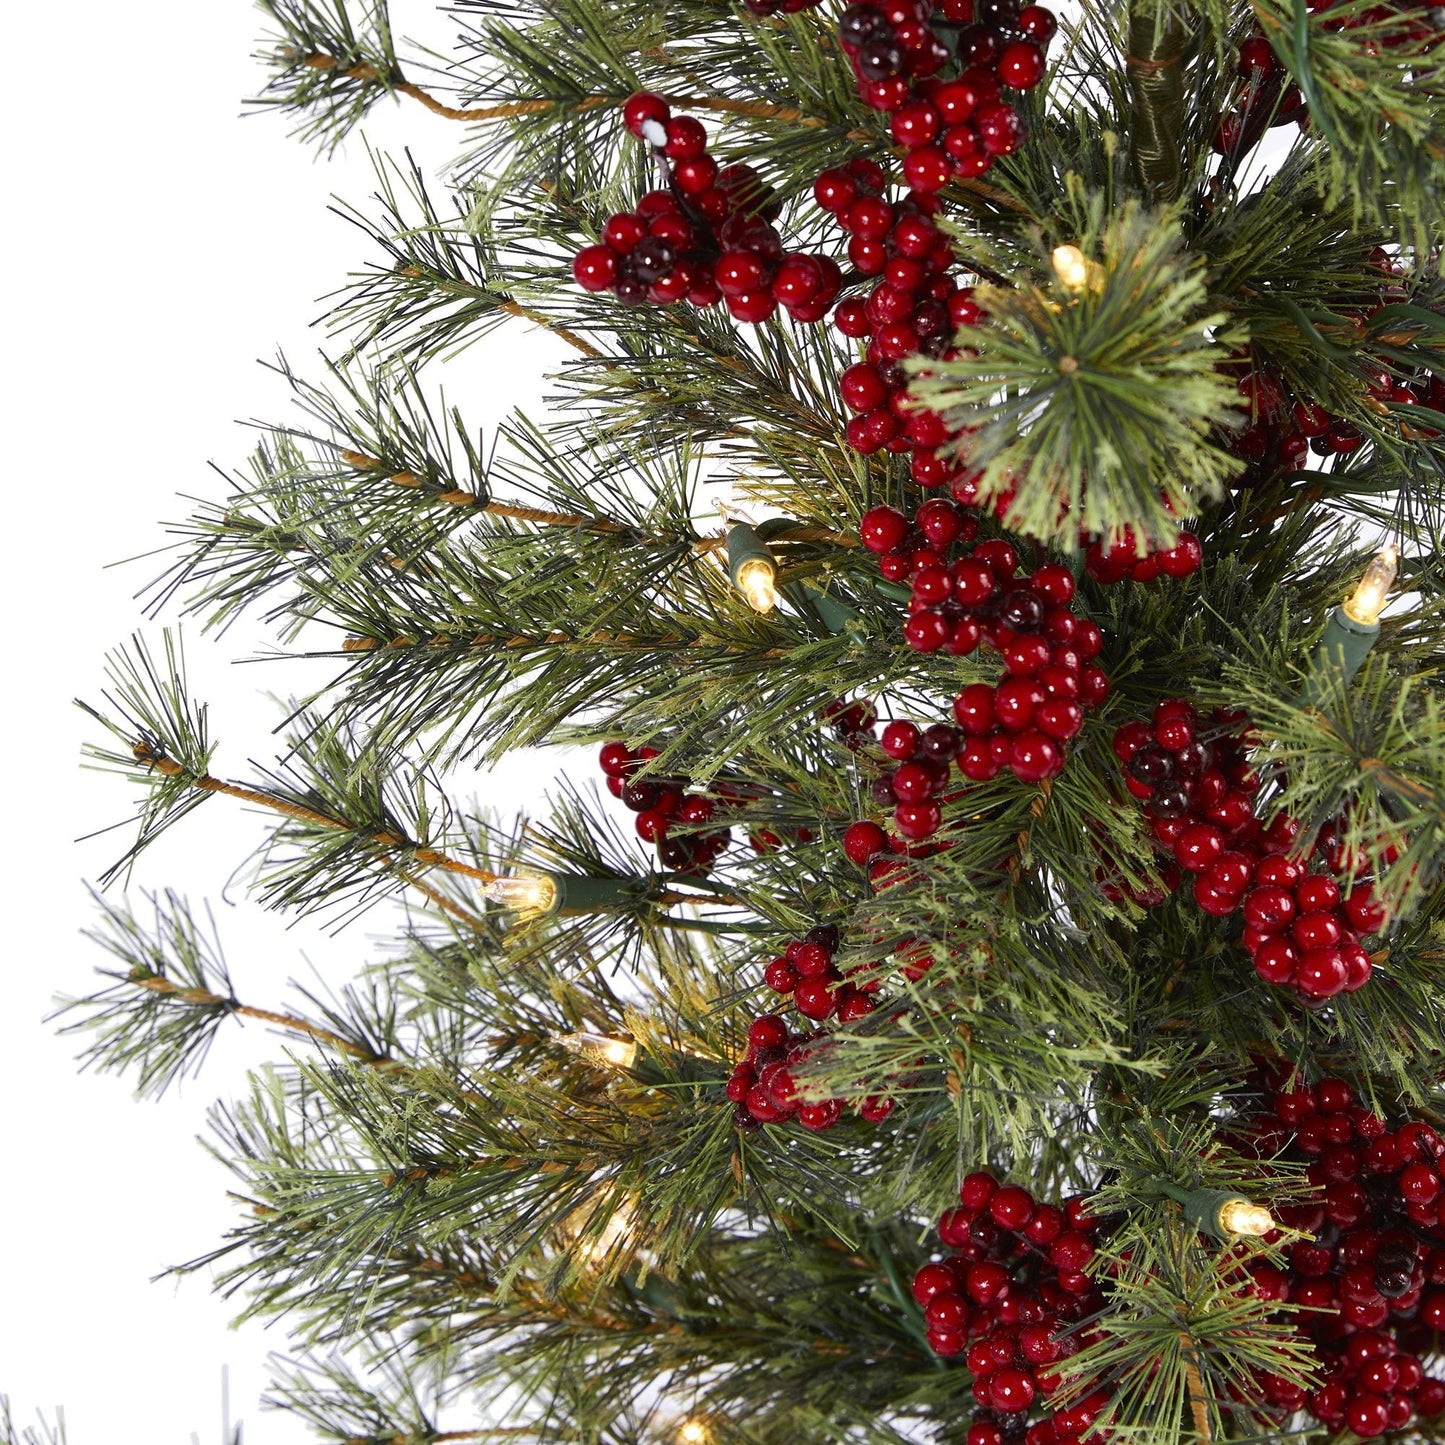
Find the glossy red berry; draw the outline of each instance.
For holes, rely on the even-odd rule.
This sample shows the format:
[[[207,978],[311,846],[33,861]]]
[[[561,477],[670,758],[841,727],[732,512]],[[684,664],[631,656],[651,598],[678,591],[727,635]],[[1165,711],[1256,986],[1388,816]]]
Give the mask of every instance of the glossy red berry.
[[[899,545],[909,530],[909,524],[904,515],[892,507],[878,506],[865,513],[860,524],[860,537],[865,547],[878,554],[889,552]]]
[[[649,123],[663,128],[670,117],[670,107],[660,96],[646,92],[639,92],[630,97],[624,104],[623,117],[625,126],[634,136],[645,138]]]
[[[1045,71],[1045,59],[1042,49],[1031,40],[1013,41],[1002,49],[996,65],[996,73],[1004,84],[1016,90],[1027,90],[1037,85],[1043,78]]]

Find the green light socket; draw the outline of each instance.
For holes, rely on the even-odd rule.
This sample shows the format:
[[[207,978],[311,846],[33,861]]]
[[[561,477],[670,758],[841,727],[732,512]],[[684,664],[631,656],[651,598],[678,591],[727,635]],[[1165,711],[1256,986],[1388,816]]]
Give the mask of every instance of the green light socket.
[[[734,585],[738,585],[740,571],[744,563],[751,560],[765,560],[776,570],[776,559],[750,524],[735,522],[729,526],[726,536],[726,546],[729,575]]]
[[[1358,672],[1380,632],[1379,624],[1360,623],[1352,619],[1340,605],[1331,610],[1326,630],[1311,661],[1310,677],[1301,695],[1301,701],[1310,705],[1319,705],[1329,695],[1331,678],[1338,679],[1341,686],[1347,687]]]

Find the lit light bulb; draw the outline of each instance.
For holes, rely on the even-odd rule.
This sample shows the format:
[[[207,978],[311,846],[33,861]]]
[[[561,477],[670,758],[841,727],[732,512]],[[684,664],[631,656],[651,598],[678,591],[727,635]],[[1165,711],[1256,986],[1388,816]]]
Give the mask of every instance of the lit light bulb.
[[[1234,1198],[1225,1201],[1220,1207],[1217,1216],[1220,1227],[1229,1234],[1260,1237],[1279,1227],[1268,1209],[1243,1198]]]
[[[556,906],[558,895],[555,880],[545,875],[517,875],[492,879],[479,888],[483,897],[504,907],[521,913],[546,914]]]
[[[631,1069],[636,1059],[638,1051],[636,1041],[582,1031],[561,1036],[560,1043],[570,1050],[621,1070]]]
[[[595,1239],[578,1242],[578,1252],[584,1264],[592,1265],[607,1257],[630,1230],[635,1217],[635,1211],[630,1201],[624,1200],[620,1207],[610,1216],[601,1232]]]
[[[1073,245],[1062,245],[1054,249],[1051,256],[1053,266],[1060,283],[1068,290],[1081,291],[1088,285],[1090,278],[1089,263],[1080,249]]]
[[[753,557],[745,560],[737,567],[736,586],[752,608],[760,614],[773,610],[777,603],[776,570],[772,562],[765,558]]]
[[[710,1438],[710,1433],[704,1422],[696,1418],[689,1418],[680,1425],[677,1433],[679,1441],[684,1445],[702,1445]]]
[[[1392,542],[1371,561],[1352,595],[1343,605],[1343,611],[1349,619],[1366,627],[1377,624],[1388,593],[1396,578],[1398,566],[1398,550]]]

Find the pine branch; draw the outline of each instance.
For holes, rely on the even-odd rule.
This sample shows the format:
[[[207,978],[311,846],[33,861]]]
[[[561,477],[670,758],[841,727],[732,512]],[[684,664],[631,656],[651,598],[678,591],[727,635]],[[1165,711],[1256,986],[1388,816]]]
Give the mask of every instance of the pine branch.
[[[135,1072],[137,1093],[159,1098],[171,1083],[198,1072],[217,1030],[227,1019],[256,1020],[291,1036],[375,1065],[388,1064],[395,1021],[377,1009],[374,989],[369,1010],[353,989],[344,990],[340,1007],[319,1006],[320,1020],[244,1003],[235,996],[209,912],[204,931],[185,900],[168,891],[163,895],[148,895],[155,919],[148,929],[124,906],[100,901],[105,924],[85,935],[117,958],[124,968],[99,970],[113,984],[84,998],[64,999],[50,1018],[70,1017],[60,1033],[95,1035],[81,1056],[84,1065],[105,1072]]]
[[[1180,520],[1196,514],[1204,501],[1219,497],[1238,464],[1212,439],[1214,429],[1234,426],[1237,396],[1217,370],[1227,338],[1222,314],[1209,314],[1203,273],[1183,253],[1173,212],[1148,213],[1131,204],[1105,218],[1100,196],[1087,203],[1088,227],[1080,238],[1083,251],[1100,257],[1093,280],[1076,291],[1029,282],[1015,289],[979,288],[986,321],[961,330],[958,358],[912,363],[914,399],[942,414],[954,432],[966,434],[956,450],[979,474],[980,496],[992,500],[1016,489],[1005,519],[1010,527],[1072,551],[1083,533],[1119,539],[1129,527],[1140,546],[1172,546]]]
[[[1405,14],[1381,14],[1359,0],[1331,10],[1328,20],[1301,3],[1286,4],[1284,0],[1258,0],[1252,6],[1257,21],[1308,103],[1311,123],[1330,144],[1320,177],[1332,203],[1348,205],[1356,225],[1395,221],[1402,239],[1422,255],[1445,236],[1441,183],[1445,149],[1445,84],[1441,78],[1445,43],[1438,33],[1416,31]]]
[[[347,0],[260,0],[260,7],[274,26],[265,43],[269,46],[255,56],[271,71],[265,88],[250,103],[298,116],[295,132],[304,140],[317,143],[328,152],[340,144],[376,101],[393,89],[400,78],[386,0],[362,0],[361,5],[350,5]],[[352,9],[360,9],[360,20],[352,20]],[[314,63],[323,56],[329,63]]]
[[[1445,866],[1445,717],[1432,677],[1399,677],[1383,659],[1370,659],[1350,690],[1328,677],[1317,706],[1258,690],[1251,680],[1240,676],[1241,696],[1265,742],[1267,763],[1278,770],[1280,785],[1273,805],[1300,818],[1310,837],[1327,821],[1340,820],[1340,840],[1375,878],[1375,890],[1395,914],[1411,910],[1426,894]]]
[[[191,790],[182,775],[204,775],[214,749],[208,738],[206,708],[189,700],[181,641],[168,632],[164,636],[164,663],[158,667],[142,637],[133,637],[130,651],[117,651],[108,656],[105,669],[112,688],[102,694],[110,716],[76,700],[120,745],[120,750],[100,744],[88,745],[84,753],[94,768],[119,774],[143,786],[142,798],[136,818],[136,839],[126,853],[101,876],[104,884],[127,874],[135,858],[161,833],[204,801],[205,794]],[[153,778],[145,761],[153,755],[175,759],[179,774]]]

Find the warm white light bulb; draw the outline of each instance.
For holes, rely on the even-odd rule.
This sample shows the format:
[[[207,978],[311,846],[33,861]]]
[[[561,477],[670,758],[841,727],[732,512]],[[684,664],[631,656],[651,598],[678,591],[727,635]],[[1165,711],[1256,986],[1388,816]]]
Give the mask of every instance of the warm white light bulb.
[[[1279,1227],[1268,1209],[1242,1198],[1226,1200],[1220,1207],[1218,1214],[1219,1225],[1226,1232],[1231,1234],[1260,1237]]]
[[[752,608],[760,614],[773,610],[777,603],[776,580],[776,569],[767,558],[753,557],[743,561],[737,571],[736,586]]]
[[[557,903],[557,889],[554,880],[548,876],[517,875],[495,879],[483,884],[480,890],[482,896],[505,907],[519,912],[543,914],[549,912]]]
[[[636,1041],[583,1031],[562,1036],[560,1041],[566,1048],[621,1070],[630,1069],[635,1062],[638,1050]]]
[[[1083,290],[1089,282],[1089,263],[1080,249],[1073,245],[1064,245],[1054,248],[1051,258],[1054,269],[1061,284],[1068,290],[1077,291]]]
[[[1396,578],[1398,567],[1398,550],[1392,542],[1371,561],[1352,595],[1343,605],[1343,611],[1354,622],[1367,626],[1374,626],[1378,621],[1387,596]]]
[[[595,1264],[609,1256],[631,1229],[635,1216],[635,1211],[630,1201],[625,1200],[609,1218],[596,1239],[579,1241],[578,1252],[584,1263],[590,1265]]]

